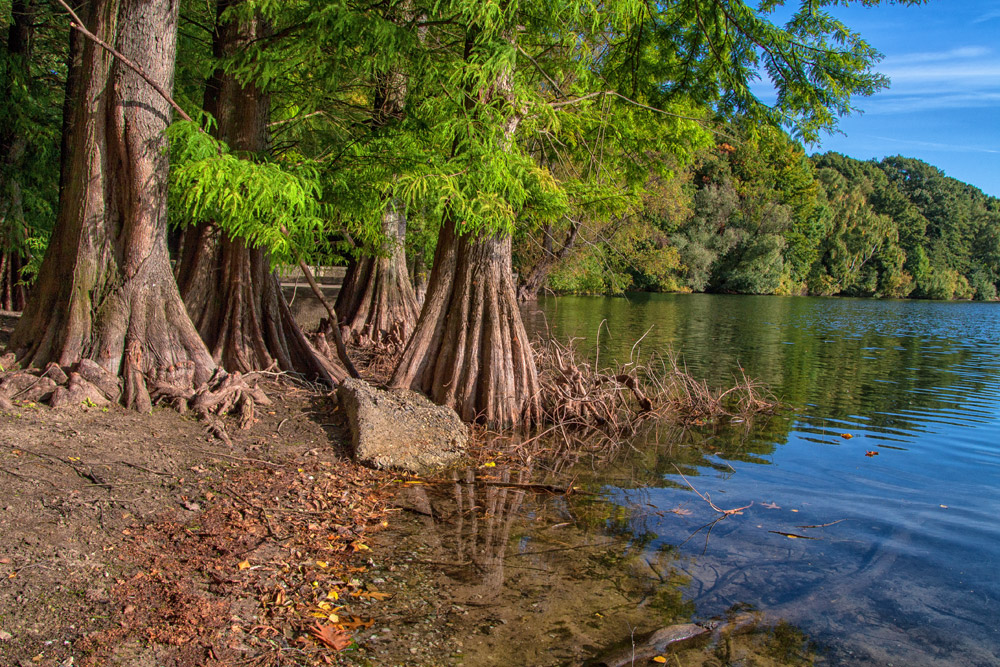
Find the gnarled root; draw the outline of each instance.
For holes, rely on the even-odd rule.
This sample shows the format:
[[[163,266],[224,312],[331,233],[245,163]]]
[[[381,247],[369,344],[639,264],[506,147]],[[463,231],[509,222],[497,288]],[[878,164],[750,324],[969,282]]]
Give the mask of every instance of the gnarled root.
[[[272,404],[266,394],[245,375],[217,370],[208,382],[194,387],[195,363],[190,361],[155,369],[144,375],[127,362],[124,379],[117,377],[92,360],[85,359],[65,369],[52,362],[44,370],[32,369],[10,371],[0,376],[0,411],[13,412],[17,407],[14,401],[25,403],[47,403],[53,408],[73,406],[103,407],[116,403],[127,403],[133,407],[165,403],[182,413],[192,410],[206,421],[209,431],[226,442],[230,441],[220,416],[238,412],[240,428],[249,428],[255,420],[256,406]],[[4,358],[0,363],[13,360]]]
[[[182,413],[190,409],[204,419],[210,432],[229,444],[231,443],[224,425],[217,417],[238,411],[240,428],[248,429],[255,420],[255,406],[260,405],[270,405],[271,401],[255,383],[249,383],[247,377],[238,372],[227,373],[219,369],[208,382],[194,390],[192,381],[194,365],[189,362],[165,368],[150,380],[150,393],[154,402],[166,402]]]

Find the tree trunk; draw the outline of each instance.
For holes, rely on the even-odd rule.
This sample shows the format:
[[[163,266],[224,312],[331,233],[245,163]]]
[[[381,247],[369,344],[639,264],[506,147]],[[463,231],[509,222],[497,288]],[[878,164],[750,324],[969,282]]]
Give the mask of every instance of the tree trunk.
[[[425,301],[418,323],[391,380],[391,386],[410,388],[424,392],[437,403],[453,407],[464,421],[480,421],[495,427],[534,422],[540,417],[539,388],[534,358],[516,301],[511,262],[511,237],[474,238],[455,234],[454,222],[446,220],[441,230]]]
[[[390,343],[400,348],[405,344],[416,323],[419,307],[408,273],[405,254],[406,217],[402,202],[388,201],[381,223],[385,240],[381,249],[384,256],[363,256],[350,263],[335,306],[342,326],[346,327],[350,341],[359,345]],[[374,133],[405,117],[407,81],[403,73],[392,71],[376,77],[371,124]]]
[[[382,249],[388,256],[362,257],[351,263],[346,274],[335,308],[341,323],[350,332],[348,338],[353,344],[393,343],[401,348],[406,343],[419,315],[419,309],[413,287],[408,276],[404,247],[406,220],[400,204],[394,201],[389,204],[383,218],[383,232],[387,240]]]
[[[227,370],[245,372],[276,367],[333,386],[348,374],[339,364],[319,353],[308,340],[293,317],[265,251],[247,247],[241,240],[230,238],[208,220],[184,230],[176,273],[178,285],[188,312],[215,360]],[[267,126],[270,102],[268,96],[253,84],[244,86],[220,68],[213,73],[206,86],[205,107],[217,120],[216,135],[236,151],[246,153],[251,158],[267,151]],[[214,37],[214,54],[220,59],[231,55],[247,43],[265,35],[263,21],[222,21],[222,13],[241,0],[219,0],[217,7],[219,20]]]
[[[147,410],[151,405],[145,378],[151,376],[197,385],[209,379],[216,366],[187,314],[170,271],[166,243],[168,161],[164,131],[170,119],[171,107],[146,81],[90,40],[85,44],[74,106],[73,130],[58,217],[37,283],[9,343],[22,365],[41,367],[53,361],[64,367],[89,358],[111,373],[125,377],[125,405]],[[166,90],[172,89],[178,8],[176,0],[93,0],[88,22],[91,31],[116,48]]]
[[[453,407],[464,421],[478,421],[497,428],[539,421],[541,413],[537,368],[517,304],[512,267],[512,249],[510,235],[476,237],[456,233],[457,219],[445,213],[422,311],[414,332],[394,372],[390,385],[423,391],[435,402]],[[514,151],[514,135],[520,119],[513,109],[513,70],[502,69],[491,84],[475,91],[466,90],[465,111],[474,118],[481,106],[500,106],[512,110],[501,128],[500,144],[495,150]],[[465,57],[468,63],[482,55],[476,55],[478,28],[470,25],[466,32]],[[511,29],[507,36],[513,43],[517,31]],[[452,151],[463,150],[457,140]]]
[[[0,310],[16,311],[24,309],[26,290],[21,281],[21,271],[29,257],[25,243],[29,234],[24,215],[20,178],[28,139],[17,132],[24,124],[13,122],[20,110],[14,108],[4,115],[6,121],[0,129]],[[7,76],[0,86],[0,104],[13,105],[22,95],[15,91],[15,86],[28,86],[30,77],[29,64],[32,55],[37,7],[31,0],[13,0],[11,8],[11,20],[7,42]]]

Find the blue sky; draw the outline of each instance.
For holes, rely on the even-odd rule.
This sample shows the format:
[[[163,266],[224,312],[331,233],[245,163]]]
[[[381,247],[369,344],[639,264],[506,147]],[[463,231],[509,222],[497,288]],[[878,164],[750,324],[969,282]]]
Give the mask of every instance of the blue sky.
[[[868,98],[858,98],[857,104],[865,113],[841,119],[840,129],[844,134],[827,135],[818,146],[806,147],[809,152],[833,150],[860,159],[880,158],[890,155],[914,156],[942,169],[949,176],[971,184],[994,196],[1000,196],[1000,0],[931,0],[923,6],[835,7],[830,11],[863,36],[886,57],[876,68],[893,80],[890,89]]]

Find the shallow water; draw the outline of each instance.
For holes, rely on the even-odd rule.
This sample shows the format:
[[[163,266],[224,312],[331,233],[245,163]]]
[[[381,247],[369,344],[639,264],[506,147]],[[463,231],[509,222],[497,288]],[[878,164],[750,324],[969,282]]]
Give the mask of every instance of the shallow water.
[[[598,496],[554,497],[507,490],[464,484],[426,490],[435,511],[410,526],[410,538],[435,554],[427,562],[452,564],[436,568],[435,590],[466,617],[471,604],[489,629],[467,640],[455,661],[466,664],[567,664],[640,631],[687,619],[706,619],[739,607],[759,610],[768,624],[786,619],[817,644],[817,663],[835,665],[1000,665],[1000,317],[1000,305],[809,298],[688,295],[636,295],[628,299],[578,298],[545,299],[526,311],[530,329],[551,331],[557,338],[579,337],[581,349],[595,349],[600,324],[600,357],[621,360],[673,348],[694,376],[725,385],[739,369],[767,383],[791,409],[765,425],[685,432],[665,427],[655,429],[611,463],[577,469],[577,484],[600,491]],[[691,486],[723,509],[751,506],[722,520]]]

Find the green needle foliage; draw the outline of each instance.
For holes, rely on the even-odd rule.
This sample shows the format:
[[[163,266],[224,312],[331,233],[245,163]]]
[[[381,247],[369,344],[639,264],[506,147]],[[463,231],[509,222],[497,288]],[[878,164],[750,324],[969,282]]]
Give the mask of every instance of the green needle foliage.
[[[170,189],[172,222],[181,228],[208,219],[233,238],[241,238],[251,247],[267,249],[275,262],[292,263],[307,253],[316,234],[324,230],[324,208],[318,167],[306,161],[294,165],[252,161],[233,155],[225,144],[203,131],[197,122],[179,121],[168,128],[172,158]]]

